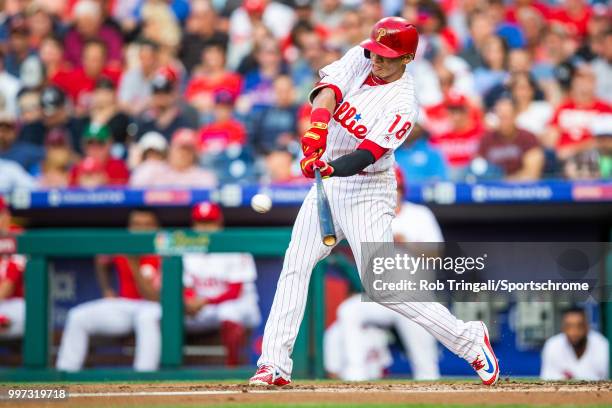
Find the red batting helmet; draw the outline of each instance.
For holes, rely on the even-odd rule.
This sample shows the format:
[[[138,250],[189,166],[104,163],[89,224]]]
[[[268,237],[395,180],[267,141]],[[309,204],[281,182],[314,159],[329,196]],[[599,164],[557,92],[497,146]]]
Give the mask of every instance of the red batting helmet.
[[[418,32],[415,26],[411,24],[405,19],[398,17],[387,17],[378,21],[372,29],[369,39],[362,42],[360,45],[367,50],[383,57],[390,58],[396,58],[410,54],[414,55],[416,51],[418,43]]]
[[[215,222],[222,221],[223,217],[221,208],[217,204],[209,202],[201,202],[193,207],[192,212],[192,220],[195,222]]]

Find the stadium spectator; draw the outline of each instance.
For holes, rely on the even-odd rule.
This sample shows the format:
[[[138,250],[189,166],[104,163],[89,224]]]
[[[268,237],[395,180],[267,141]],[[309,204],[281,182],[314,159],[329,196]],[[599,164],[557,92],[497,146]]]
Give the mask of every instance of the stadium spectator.
[[[26,263],[26,259],[23,255],[9,254],[0,254],[0,339],[7,339],[19,338],[23,336],[25,323],[24,280],[24,274]],[[4,197],[0,195],[0,238],[16,234],[20,232],[18,228],[11,224],[11,214],[9,206]]]
[[[347,9],[343,17],[340,27],[340,31],[338,29],[330,39],[331,44],[337,43],[342,49],[342,51],[346,51],[353,46],[357,45],[367,37],[367,33],[365,30],[365,26],[362,22],[361,14],[356,10]]]
[[[165,51],[173,53],[180,43],[182,34],[179,22],[170,5],[165,1],[146,1],[141,3],[140,14],[141,20],[140,29],[142,37],[160,44]],[[177,4],[177,1],[173,1],[172,4]]]
[[[214,97],[214,118],[213,122],[202,127],[199,132],[199,149],[201,154],[217,154],[227,149],[233,145],[245,145],[247,137],[245,128],[241,123],[233,117],[233,111],[235,98],[233,94],[227,91],[222,90],[217,92]]]
[[[0,158],[0,173],[3,177],[0,177],[0,191],[6,192],[8,193],[13,191],[18,188],[21,189],[27,189],[34,190],[37,186],[34,178],[28,173],[17,163],[11,160],[7,160]]]
[[[130,118],[120,110],[116,95],[114,82],[107,78],[100,78],[97,82],[91,96],[91,101],[89,111],[89,122],[108,126],[114,143],[123,156],[125,152],[125,147],[128,141],[128,134],[127,130],[130,122]]]
[[[198,138],[194,130],[188,129],[179,129],[173,135],[168,154],[168,168],[154,179],[151,186],[168,186],[177,187],[208,188],[215,187],[217,183],[217,178],[211,171],[198,167]]]
[[[188,73],[192,74],[194,68],[203,61],[201,57],[205,48],[209,45],[214,44],[220,44],[225,51],[228,46],[228,35],[218,29],[216,12],[209,0],[195,0],[191,2],[191,11],[187,19],[184,33],[178,55],[181,61],[184,65]]]
[[[314,82],[318,81],[318,72],[327,62],[326,55],[327,53],[323,43],[323,39],[319,33],[308,22],[308,26],[304,27],[301,32],[294,30],[292,33],[294,44],[299,51],[298,58],[292,62],[290,70],[294,85],[297,91],[296,100],[300,102],[305,102]]]
[[[521,48],[525,46],[525,41],[521,29],[513,22],[506,20],[506,6],[503,0],[488,0],[488,16],[495,27],[496,34],[502,38],[508,46],[510,48]]]
[[[341,26],[345,9],[342,1],[338,0],[313,0],[314,8],[313,20],[318,22],[331,31],[337,31]]]
[[[148,106],[152,93],[152,81],[159,67],[159,44],[151,41],[141,40],[137,43],[138,51],[138,63],[133,67],[124,72],[119,83],[118,90],[118,98],[121,109],[131,115],[137,115],[144,111]]]
[[[612,28],[609,27],[607,32],[602,35],[602,45],[597,57],[592,61],[591,65],[596,77],[596,87],[597,97],[610,104],[612,104]]]
[[[560,2],[559,7],[558,7],[552,11],[551,18],[553,24],[557,23],[563,25],[570,34],[578,39],[583,39],[587,33],[587,25],[592,13],[590,5],[585,0],[567,0]]]
[[[90,40],[84,44],[82,54],[82,64],[65,75],[60,76],[56,76],[55,82],[71,99],[75,106],[75,112],[81,116],[86,114],[91,104],[91,94],[95,88],[97,82],[104,78],[110,79],[114,83],[118,83],[120,72],[121,71],[107,64],[108,58],[107,49],[105,43],[99,40]]]
[[[192,115],[188,107],[179,103],[179,86],[176,72],[166,67],[159,69],[152,81],[152,94],[148,108],[136,117],[137,134],[140,136],[149,131],[155,131],[161,133],[168,141],[176,131],[183,128],[195,129],[197,125],[197,118]]]
[[[93,0],[79,0],[74,7],[73,12],[74,20],[74,24],[68,31],[64,40],[65,48],[65,58],[69,63],[78,68],[85,64],[87,60],[84,56],[86,44],[94,39],[104,44],[105,52],[104,61],[112,65],[121,66],[123,41],[119,32],[112,25],[104,23],[104,15],[100,2]]]
[[[157,132],[152,131],[144,134],[135,146],[139,158],[139,162],[135,167],[130,177],[130,186],[138,188],[146,187],[154,184],[157,177],[168,170],[168,165],[166,161],[168,143],[164,136]]]
[[[67,187],[70,183],[70,170],[76,160],[76,156],[70,147],[70,136],[66,130],[61,128],[54,128],[49,131],[45,137],[45,157],[41,164],[38,179],[39,185],[44,188],[62,188]]]
[[[0,159],[10,160],[15,162],[21,166],[27,171],[31,171],[36,164],[41,161],[44,156],[44,152],[41,146],[17,139],[17,122],[15,116],[3,110],[0,114]]]
[[[508,85],[513,99],[516,105],[517,113],[516,123],[517,127],[529,131],[540,138],[545,131],[553,113],[551,104],[545,100],[535,98],[540,92],[533,78],[527,73],[517,73],[512,76]]]
[[[54,84],[60,78],[64,77],[69,74],[73,67],[69,62],[64,59],[64,45],[63,40],[59,37],[49,35],[43,38],[41,41],[39,49],[39,56],[45,73],[47,85]]]
[[[11,17],[9,21],[9,36],[5,52],[4,61],[5,69],[12,75],[20,79],[24,86],[33,87],[40,85],[42,78],[42,67],[35,52],[30,45],[29,40],[29,30],[26,19],[22,13]]]
[[[436,180],[441,181],[448,180],[449,176],[448,166],[443,156],[440,151],[429,144],[429,135],[421,126],[416,125],[410,136],[402,146],[395,151],[395,158],[397,164],[404,174],[409,174],[411,181],[416,183]]]
[[[183,255],[185,327],[188,333],[198,333],[218,329],[225,352],[225,361],[227,367],[235,367],[241,363],[241,351],[246,341],[247,330],[257,327],[261,320],[255,283],[257,275],[255,261],[250,253],[238,253],[212,254],[192,253]],[[202,233],[209,233],[222,230],[224,221],[221,208],[216,204],[208,202],[202,202],[193,207],[192,214],[193,230]],[[158,366],[161,351],[159,347],[150,357],[153,365]],[[152,336],[152,343],[159,346],[162,342],[159,328]],[[161,316],[161,310],[158,309],[158,320]]]
[[[588,320],[584,308],[574,307],[567,310],[562,314],[561,333],[550,338],[545,342],[542,352],[542,362],[540,377],[545,380],[585,380],[590,381],[605,380],[609,379],[609,350],[608,341],[602,334],[590,329]]]
[[[192,105],[196,107],[202,118],[211,113],[215,104],[214,100],[215,94],[221,91],[229,92],[233,98],[237,98],[241,91],[242,85],[242,78],[238,74],[226,70],[225,65],[225,47],[220,43],[209,43],[204,48],[201,54],[202,55],[201,64],[194,67],[193,75],[186,88],[184,97]]]
[[[48,12],[40,2],[34,1],[29,4],[25,12],[25,15],[28,27],[30,31],[29,36],[30,45],[35,49],[39,49],[42,41],[49,36],[62,34],[60,33],[61,28],[52,14]]]
[[[87,176],[95,176],[86,180],[94,179],[91,184],[98,184],[101,180],[105,180],[104,184],[114,186],[123,185],[128,182],[129,174],[127,167],[123,161],[112,157],[111,152],[112,141],[110,129],[105,125],[99,125],[95,123],[91,123],[87,128],[83,136],[83,149],[85,156],[71,171],[70,178],[70,186],[78,186],[83,172]]]
[[[229,36],[228,65],[231,69],[237,69],[243,58],[247,56],[253,49],[255,45],[254,40],[254,34],[257,30],[258,26],[262,26],[270,32],[275,39],[281,39],[286,37],[290,32],[295,20],[294,11],[286,5],[275,1],[263,0],[244,0],[241,7],[234,10],[230,15],[228,32]]]
[[[482,66],[484,63],[482,55],[482,51],[488,39],[492,37],[495,33],[493,23],[484,12],[476,12],[469,17],[469,31],[470,35],[460,54],[463,59],[474,69]]]
[[[269,41],[259,44],[258,48],[255,53],[258,66],[257,68],[247,73],[244,79],[243,93],[241,99],[246,102],[240,103],[243,108],[254,109],[272,105],[274,101],[274,88],[273,83],[277,76],[287,73],[287,69],[282,59],[281,53],[278,44],[274,39],[270,38]]]
[[[17,108],[16,104],[17,100],[17,96],[21,86],[19,79],[5,70],[4,59],[4,54],[1,47],[0,50],[0,98],[2,99],[3,105],[1,108],[16,116],[17,114]]]
[[[150,363],[151,350],[159,349],[159,345],[154,344],[151,335],[158,329],[158,322],[154,314],[157,309],[161,279],[161,258],[157,255],[147,255],[139,256],[117,255],[112,257],[100,256],[96,259],[96,274],[102,295],[101,299],[85,302],[69,310],[58,354],[56,365],[58,370],[71,372],[81,370],[87,354],[90,336],[99,335],[116,337],[135,333],[136,344],[133,367],[138,371],[148,371],[156,369]],[[159,222],[155,213],[147,209],[135,209],[130,212],[128,227],[133,232],[154,231],[159,228]],[[112,265],[118,274],[118,288],[116,291],[111,285],[109,276]]]
[[[18,103],[19,119],[18,118],[19,126],[19,133],[18,140],[22,140],[21,137],[22,136],[21,129],[22,129],[32,124],[38,123],[42,117],[42,110],[40,104],[41,95],[36,89],[30,88],[23,88],[18,94],[17,99]]]
[[[38,120],[26,123],[22,122],[19,133],[19,140],[26,141],[38,145],[43,145],[45,136],[51,129],[58,128],[64,129],[68,132],[70,145],[75,152],[81,152],[81,135],[84,130],[84,124],[83,120],[73,116],[67,102],[66,97],[62,90],[54,86],[49,86],[44,88],[37,98],[37,109],[42,112],[42,117]]]
[[[307,183],[308,179],[304,178],[295,161],[295,156],[285,147],[280,146],[270,151],[264,156],[265,172],[262,178],[264,182],[268,182],[277,184],[294,183]]]
[[[449,174],[451,179],[455,181],[463,180],[467,166],[476,153],[483,133],[483,126],[479,111],[472,106],[464,96],[450,93],[442,104],[426,109],[427,117],[424,127],[430,132],[430,143],[440,150],[449,166]]]
[[[252,112],[249,119],[251,142],[253,146],[258,153],[265,154],[280,147],[286,148],[296,141],[296,128],[298,107],[295,103],[295,92],[293,83],[290,77],[285,75],[280,75],[274,81],[274,103],[271,105]]]
[[[575,155],[591,150],[594,146],[594,142],[591,127],[600,120],[605,120],[612,111],[612,107],[607,103],[598,99],[595,92],[595,77],[591,68],[585,65],[578,68],[571,81],[571,88],[567,99],[559,105],[554,113],[547,133],[543,141],[547,147],[556,149],[558,157],[562,160],[566,160]]]
[[[504,178],[511,181],[532,181],[540,178],[544,164],[544,153],[535,135],[525,130],[516,128],[516,107],[510,98],[503,98],[497,102],[494,109],[496,126],[482,137],[478,151],[478,156],[483,158],[490,164],[502,169]]]
[[[493,35],[484,41],[482,49],[482,53],[483,65],[474,70],[474,81],[477,91],[480,95],[484,96],[492,89],[496,86],[503,83],[507,78],[507,56],[508,48],[503,38],[499,36]]]

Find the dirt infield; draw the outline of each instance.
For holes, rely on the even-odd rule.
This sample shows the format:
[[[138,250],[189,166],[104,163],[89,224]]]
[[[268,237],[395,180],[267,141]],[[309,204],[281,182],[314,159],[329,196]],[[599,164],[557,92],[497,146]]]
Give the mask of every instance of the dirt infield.
[[[7,405],[0,401],[0,406],[97,407],[166,407],[254,405],[259,406],[307,405],[314,406],[338,404],[342,406],[411,405],[427,404],[436,405],[455,404],[469,406],[499,405],[606,406],[612,406],[612,382],[583,383],[527,382],[503,381],[495,387],[485,387],[475,383],[461,382],[442,382],[430,383],[393,381],[389,383],[380,382],[351,384],[335,382],[300,383],[280,389],[273,389],[226,383],[169,382],[151,383],[70,384],[62,386],[70,392],[69,400],[43,403],[9,401]],[[9,388],[51,388],[51,386],[31,386],[11,384]]]

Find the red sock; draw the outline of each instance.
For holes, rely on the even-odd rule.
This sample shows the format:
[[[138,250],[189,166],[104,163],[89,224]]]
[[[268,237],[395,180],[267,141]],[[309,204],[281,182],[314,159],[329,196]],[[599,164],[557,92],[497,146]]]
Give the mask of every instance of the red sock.
[[[244,337],[245,331],[242,325],[229,321],[225,321],[221,323],[221,336],[224,347],[225,346],[227,355],[226,360],[226,366],[237,366],[240,362],[240,352]]]

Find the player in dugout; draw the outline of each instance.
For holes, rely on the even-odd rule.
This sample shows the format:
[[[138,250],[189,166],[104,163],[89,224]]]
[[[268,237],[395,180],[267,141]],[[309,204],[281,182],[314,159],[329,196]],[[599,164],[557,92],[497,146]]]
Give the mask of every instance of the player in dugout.
[[[227,366],[233,367],[241,363],[241,352],[246,339],[247,330],[258,326],[261,320],[255,283],[257,273],[254,259],[250,253],[188,253],[183,256],[184,285],[185,329],[192,334],[218,330],[225,350],[225,361]],[[223,228],[224,220],[221,208],[216,203],[202,202],[192,208],[193,231],[207,233],[218,231]],[[158,349],[151,349],[147,359],[154,367],[158,368],[161,352],[161,333],[159,327],[147,336]],[[161,319],[161,307],[157,306],[157,319]]]
[[[25,314],[24,289],[24,273],[26,262],[26,257],[16,254],[2,254],[0,250],[0,339],[13,339],[22,337],[24,332]],[[14,238],[8,238],[9,235],[13,235],[21,232],[21,229],[12,224],[12,218],[10,209],[4,197],[0,195],[0,239],[4,238],[8,240],[0,242],[7,242],[6,247],[2,244],[2,250],[11,250],[10,246],[15,246]]]
[[[151,371],[157,369],[150,360],[151,350],[159,349],[159,345],[154,344],[155,338],[149,335],[157,330],[158,322],[156,317],[161,279],[161,258],[157,255],[132,256],[128,255],[117,255],[112,257],[100,256],[96,259],[96,272],[103,298],[83,303],[72,308],[68,313],[56,364],[58,370],[72,372],[82,370],[88,350],[90,336],[118,337],[134,333],[136,342],[133,366],[136,371]],[[151,209],[139,208],[131,211],[129,215],[128,227],[131,232],[154,231],[159,228],[158,218]],[[117,272],[118,290],[113,289],[108,276],[112,265]]]

